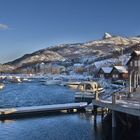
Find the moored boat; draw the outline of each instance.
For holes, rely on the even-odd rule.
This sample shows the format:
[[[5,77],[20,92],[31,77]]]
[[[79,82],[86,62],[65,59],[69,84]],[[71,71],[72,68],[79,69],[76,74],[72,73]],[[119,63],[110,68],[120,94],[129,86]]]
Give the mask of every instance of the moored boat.
[[[86,99],[92,101],[92,99],[96,98],[95,97],[95,93],[101,94],[100,93],[104,92],[104,90],[100,85],[99,83],[95,82],[91,82],[87,81],[89,82],[82,82],[78,85],[77,90],[77,92],[75,94],[75,99],[78,100],[76,99],[83,100],[85,101]]]
[[[77,89],[78,87],[78,85],[82,82],[69,82],[65,84],[67,85],[66,86],[70,87],[68,88]]]
[[[0,90],[4,88],[5,86],[5,84],[1,83],[0,84]]]
[[[12,77],[9,79],[9,82],[14,83],[21,83],[22,81],[23,80],[19,77],[14,77],[16,76]]]
[[[62,81],[62,79],[60,78],[50,78],[49,80],[49,78],[43,83],[46,85],[61,85]]]

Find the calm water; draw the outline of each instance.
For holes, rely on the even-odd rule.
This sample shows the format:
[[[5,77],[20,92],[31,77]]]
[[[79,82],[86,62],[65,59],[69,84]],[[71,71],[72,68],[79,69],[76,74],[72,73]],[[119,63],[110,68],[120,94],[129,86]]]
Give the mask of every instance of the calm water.
[[[1,121],[0,124],[0,140],[108,140],[112,139],[111,132],[110,128],[105,128],[101,125],[100,118],[98,120],[96,128],[94,125],[93,116],[88,114],[82,113],[78,114],[73,114],[55,115],[38,117],[22,119]],[[61,103],[67,103],[74,102],[74,91],[71,90],[65,87],[59,86],[47,86],[43,85],[39,82],[35,82],[31,83],[11,84],[6,85],[6,87],[4,90],[0,91],[0,108],[11,107],[27,106],[38,105],[54,104]],[[123,139],[123,135],[121,134],[119,140]],[[115,135],[113,135],[113,139],[115,139]]]
[[[67,103],[74,102],[74,92],[65,87],[59,86],[48,86],[44,85],[40,82],[31,82],[33,83],[28,83],[10,84],[6,85],[6,87],[5,89],[0,91],[0,106],[1,108],[8,107],[15,107],[26,106],[41,105],[54,104],[63,103]]]

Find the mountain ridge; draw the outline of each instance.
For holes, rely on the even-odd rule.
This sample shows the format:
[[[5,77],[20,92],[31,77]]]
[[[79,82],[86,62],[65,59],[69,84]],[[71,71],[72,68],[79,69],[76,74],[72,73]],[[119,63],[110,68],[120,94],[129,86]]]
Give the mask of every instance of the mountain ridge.
[[[130,37],[114,36],[106,32],[102,39],[98,40],[95,40],[83,43],[64,44],[58,45],[51,47],[50,47],[36,51],[30,54],[26,54],[19,58],[9,62],[8,62],[3,65],[8,65],[16,67],[20,67],[25,64],[32,63],[48,62],[59,61],[64,61],[68,59],[74,59],[84,57],[90,57],[94,56],[97,58],[106,57],[110,57],[114,54],[120,53],[123,50],[121,49],[125,50],[123,51],[128,50],[129,53],[132,50],[131,47],[137,44],[140,44],[140,37],[138,36],[134,37]],[[104,36],[107,35],[107,37]]]

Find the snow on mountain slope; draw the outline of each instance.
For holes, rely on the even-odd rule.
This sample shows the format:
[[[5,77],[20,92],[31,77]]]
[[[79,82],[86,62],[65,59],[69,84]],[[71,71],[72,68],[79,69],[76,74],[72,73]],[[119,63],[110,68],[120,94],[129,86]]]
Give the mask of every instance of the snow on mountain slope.
[[[124,52],[128,49],[127,53],[130,53],[131,49],[132,51],[131,47],[136,44],[140,43],[140,37],[127,37],[115,36],[111,35],[108,33],[107,32],[103,38],[104,39],[92,41],[84,43],[66,44],[59,45],[55,46],[40,50],[31,54],[27,54],[20,58],[6,64],[17,67],[19,67],[23,65],[24,64],[33,63],[44,62],[59,61],[63,61],[69,59],[73,59],[77,58],[81,59],[81,63],[83,61],[85,61],[84,58],[88,58],[91,62],[91,60],[96,61],[96,59],[101,60],[101,58],[103,59],[107,59],[111,58],[118,59],[121,54],[122,56],[122,48]]]
[[[31,63],[29,64],[41,62],[54,61],[59,61],[57,60],[62,61],[66,60],[65,59],[64,57],[55,52],[47,50],[40,50],[42,51],[38,51],[34,53],[27,55],[24,56],[20,58],[15,60],[15,61],[10,62],[7,64],[11,64],[14,65],[18,67],[22,66],[24,64]]]

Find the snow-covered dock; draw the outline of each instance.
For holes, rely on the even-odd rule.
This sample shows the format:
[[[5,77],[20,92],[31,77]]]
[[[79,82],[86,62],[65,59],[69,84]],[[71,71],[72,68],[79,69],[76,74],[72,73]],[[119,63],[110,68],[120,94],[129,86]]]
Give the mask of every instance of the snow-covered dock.
[[[107,109],[112,110],[112,127],[116,127],[116,114],[115,116],[116,112],[126,113],[124,114],[132,115],[136,117],[140,118],[140,100],[136,98],[132,97],[132,99],[127,98],[123,98],[118,100],[117,101],[115,93],[112,97],[112,100],[103,100],[99,99],[101,100],[97,99],[93,100],[92,103],[94,107],[95,117],[95,122],[96,120],[97,108],[100,107],[105,108],[109,108]],[[139,97],[139,94],[138,95]]]
[[[127,101],[119,100],[115,102],[117,103],[113,104],[112,101],[100,100],[93,100],[92,102],[93,106],[96,106],[110,109],[111,110],[120,112],[128,114],[135,116],[140,117],[140,102],[138,103],[132,103],[131,101],[131,103]]]
[[[0,119],[12,117],[14,116],[15,117],[20,115],[21,116],[30,114],[35,115],[41,113],[48,113],[52,112],[51,113],[67,111],[80,110],[84,109],[87,105],[87,102],[81,102],[79,103],[73,103],[61,104],[47,105],[39,106],[25,107],[9,108],[0,109]]]

